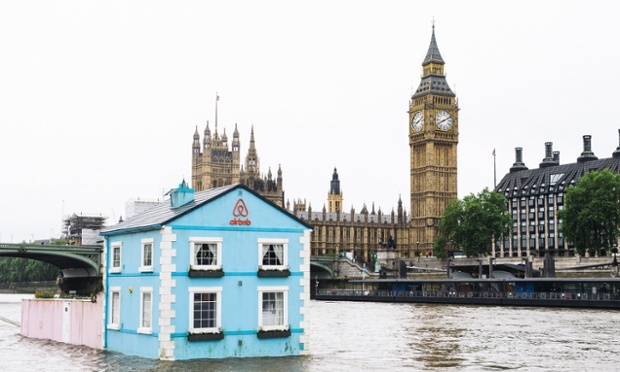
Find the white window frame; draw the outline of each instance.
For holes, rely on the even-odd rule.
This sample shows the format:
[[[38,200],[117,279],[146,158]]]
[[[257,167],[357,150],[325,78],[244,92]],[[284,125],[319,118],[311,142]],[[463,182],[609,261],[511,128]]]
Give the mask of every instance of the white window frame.
[[[153,316],[153,303],[154,299],[153,292],[153,287],[140,287],[140,303],[139,326],[136,333],[143,334],[152,334]],[[146,294],[150,295],[150,300],[148,304],[148,308],[145,308],[145,296]],[[148,319],[144,317],[145,314],[148,310]]]
[[[218,333],[222,331],[222,287],[188,287],[189,297],[189,319],[188,332],[197,334],[204,333]],[[216,327],[200,328],[194,328],[194,293],[212,293],[216,294]]]
[[[289,330],[288,303],[288,298],[289,286],[257,286],[258,296],[258,304],[257,308],[258,316],[258,330],[261,331]],[[267,325],[263,324],[264,322],[263,305],[263,293],[283,293],[283,324],[273,325]]]
[[[121,288],[117,286],[113,287],[110,287],[109,308],[109,318],[107,326],[107,329],[116,330],[120,330],[121,306]],[[114,294],[118,294],[118,299],[115,307]]]
[[[142,272],[152,272],[153,270],[154,258],[154,239],[152,238],[146,238],[141,240],[141,254],[140,258],[141,266],[139,267],[139,271]],[[144,254],[145,246],[150,243],[151,249],[151,256],[150,254],[151,264],[146,266],[145,262],[145,258]]]
[[[222,248],[223,238],[219,237],[189,237],[190,245],[189,251],[190,263],[190,269],[197,270],[222,270]],[[196,256],[195,254],[196,244],[215,244],[217,252],[216,253],[216,265],[198,265],[196,262]]]
[[[288,258],[288,248],[289,240],[285,238],[258,238],[258,266],[259,270],[285,270],[289,269]],[[282,257],[283,265],[263,265],[263,247],[270,244],[278,244],[283,246],[283,259]]]
[[[118,241],[120,242],[115,242],[111,243],[110,265],[108,266],[110,267],[109,272],[112,273],[120,273],[122,270],[122,242]],[[115,252],[118,248],[118,257],[119,255],[118,265],[115,265],[115,259],[114,261],[115,253]]]

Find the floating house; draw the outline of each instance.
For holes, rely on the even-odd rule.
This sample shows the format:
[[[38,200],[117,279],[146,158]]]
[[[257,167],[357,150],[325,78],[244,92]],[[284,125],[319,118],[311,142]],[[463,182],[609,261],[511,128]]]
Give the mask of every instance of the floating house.
[[[308,349],[308,325],[310,249],[310,226],[243,185],[237,184],[196,192],[183,181],[178,188],[171,190],[169,201],[157,204],[145,211],[102,231],[105,241],[105,264],[104,349],[142,357],[175,360],[206,358],[280,356],[305,354]]]

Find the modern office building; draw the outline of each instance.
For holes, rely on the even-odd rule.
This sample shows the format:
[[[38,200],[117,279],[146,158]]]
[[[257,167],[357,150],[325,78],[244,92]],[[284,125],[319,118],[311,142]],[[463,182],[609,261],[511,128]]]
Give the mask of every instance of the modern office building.
[[[598,171],[607,168],[616,173],[620,173],[620,145],[611,153],[611,157],[599,159],[592,150],[592,137],[586,134],[583,138],[583,151],[574,163],[560,164],[560,152],[553,151],[551,142],[545,143],[545,155],[537,169],[529,169],[522,161],[522,147],[516,148],[515,162],[508,172],[494,189],[509,199],[509,211],[512,215],[513,225],[511,234],[493,247],[495,257],[524,257],[528,256],[543,257],[548,253],[559,257],[576,255],[572,242],[567,242],[560,231],[561,222],[556,213],[564,208],[567,189],[578,182],[579,178],[591,171]]]

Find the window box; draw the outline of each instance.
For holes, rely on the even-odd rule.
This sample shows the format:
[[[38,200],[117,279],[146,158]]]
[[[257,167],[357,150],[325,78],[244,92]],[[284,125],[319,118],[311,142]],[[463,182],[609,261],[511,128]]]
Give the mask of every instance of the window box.
[[[224,337],[224,333],[220,331],[221,332],[211,333],[188,333],[188,341],[218,341],[223,339]]]
[[[289,277],[291,274],[289,269],[284,269],[280,270],[276,269],[265,269],[259,268],[258,273],[258,277]]]
[[[192,268],[190,268],[189,273],[189,277],[196,278],[204,277],[213,278],[220,278],[224,276],[224,272],[223,269],[205,270],[200,270]]]
[[[288,330],[260,330],[257,332],[257,336],[259,339],[280,338],[290,337],[291,335],[290,329],[286,329]]]

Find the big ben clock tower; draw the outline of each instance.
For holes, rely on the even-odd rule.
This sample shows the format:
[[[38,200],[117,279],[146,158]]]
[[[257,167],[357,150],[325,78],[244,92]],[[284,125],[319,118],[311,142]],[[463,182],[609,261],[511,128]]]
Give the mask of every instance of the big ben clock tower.
[[[422,79],[410,102],[408,127],[410,148],[411,224],[410,244],[417,254],[432,253],[433,243],[438,233],[438,223],[449,201],[457,197],[457,155],[458,133],[458,105],[456,96],[447,84],[444,72],[444,61],[441,56],[435,38],[435,28],[433,24],[430,46],[422,65]]]

